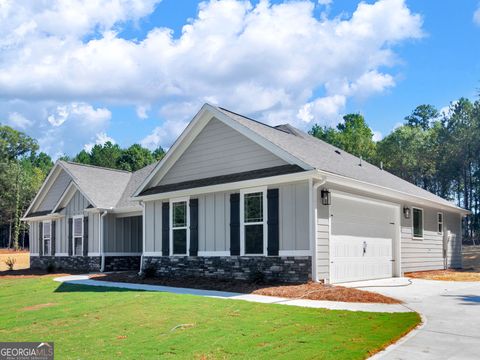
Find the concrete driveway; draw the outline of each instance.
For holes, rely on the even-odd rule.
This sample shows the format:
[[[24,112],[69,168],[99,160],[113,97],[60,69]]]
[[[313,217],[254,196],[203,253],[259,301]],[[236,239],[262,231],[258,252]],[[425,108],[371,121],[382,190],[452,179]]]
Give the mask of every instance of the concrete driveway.
[[[401,278],[378,280],[350,283],[341,285],[380,293],[403,300],[408,307],[422,314],[426,320],[424,325],[405,339],[390,347],[384,352],[377,354],[376,358],[387,359],[480,359],[480,282],[454,282]]]

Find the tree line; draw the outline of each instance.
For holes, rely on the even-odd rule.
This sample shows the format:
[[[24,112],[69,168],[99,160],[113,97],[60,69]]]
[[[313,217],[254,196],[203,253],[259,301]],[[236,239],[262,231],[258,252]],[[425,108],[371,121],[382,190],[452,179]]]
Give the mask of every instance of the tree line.
[[[451,104],[448,110],[441,113],[433,106],[426,104],[418,106],[405,118],[404,124],[394,129],[389,135],[376,143],[373,139],[373,132],[361,114],[349,114],[344,116],[344,121],[333,128],[314,125],[308,133],[353,154],[441,197],[454,202],[459,206],[473,212],[464,221],[464,240],[471,241],[479,238],[480,222],[480,100],[473,101],[463,98]]]
[[[39,146],[36,140],[24,133],[0,124],[0,247],[7,247],[17,249],[24,247],[28,240],[28,226],[20,220],[38,191],[54,164],[50,156],[43,152],[39,152]],[[131,171],[135,171],[161,159],[165,153],[161,147],[153,151],[136,144],[126,148],[122,148],[117,144],[109,142],[102,145],[96,145],[89,151],[83,150],[73,157],[63,156],[63,160],[92,165]]]

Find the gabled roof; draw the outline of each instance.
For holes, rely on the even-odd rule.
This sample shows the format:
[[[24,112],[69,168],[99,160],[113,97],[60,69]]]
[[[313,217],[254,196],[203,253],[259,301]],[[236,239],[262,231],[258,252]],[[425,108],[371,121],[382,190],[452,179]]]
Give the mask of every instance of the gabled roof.
[[[274,126],[270,126],[223,108],[205,104],[174,144],[165,157],[139,187],[134,195],[147,194],[150,188],[155,187],[154,180],[158,181],[180,155],[209,119],[214,117],[235,129],[285,160],[290,164],[299,166],[305,170],[317,170],[329,176],[334,176],[343,178],[380,189],[386,189],[394,193],[396,197],[408,196],[435,203],[465,213],[466,211],[452,203],[367,162],[312,136],[307,133],[288,124]]]

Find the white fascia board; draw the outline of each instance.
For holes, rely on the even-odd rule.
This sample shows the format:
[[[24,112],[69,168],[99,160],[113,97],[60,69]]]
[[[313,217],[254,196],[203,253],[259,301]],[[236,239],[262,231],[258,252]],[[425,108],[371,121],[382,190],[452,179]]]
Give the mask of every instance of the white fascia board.
[[[37,221],[54,220],[60,219],[65,217],[64,215],[56,213],[57,214],[48,214],[40,216],[32,217],[28,217],[26,218],[24,217],[19,220],[27,222],[33,221]]]
[[[434,201],[420,196],[412,195],[411,194],[377,185],[331,173],[324,171],[318,170],[318,172],[326,177],[328,182],[338,185],[352,188],[358,190],[360,190],[374,194],[386,196],[398,200],[403,203],[407,202],[411,202],[415,204],[419,204],[432,207],[436,209],[441,209],[447,211],[452,211],[466,216],[472,212],[458,207],[453,204],[451,206]]]
[[[115,209],[117,208],[113,208],[111,212],[117,214],[126,214],[135,213],[135,215],[139,213],[141,215],[142,210],[142,206],[140,205],[136,206],[126,207]]]
[[[60,173],[58,170],[61,161],[57,161],[45,180],[27,209],[24,215],[25,218],[31,210],[32,210],[33,206],[37,201],[41,202],[41,201],[44,197],[53,183]],[[56,173],[55,175],[53,174]]]
[[[299,181],[307,180],[311,178],[324,180],[323,179],[316,170],[307,171],[290,174],[247,180],[216,185],[206,186],[168,192],[137,197],[138,200],[147,201],[160,200],[180,197],[189,196],[193,196],[202,194],[226,191],[244,189],[252,187],[266,186]]]
[[[311,170],[314,168],[266,139],[250,129],[238,123],[214,107],[208,104],[204,104],[199,112],[195,116],[187,127],[177,139],[165,156],[135,192],[133,195],[134,198],[138,196],[151,181],[155,178],[160,181],[190,145],[191,143],[211,119],[215,118],[232,128],[280,158],[290,164],[295,164],[306,170]]]
[[[71,177],[73,184],[74,182],[77,187],[77,190],[84,196],[93,207],[97,207],[97,205],[89,198],[87,194],[84,193],[81,188],[78,184],[76,180],[77,180],[75,176],[64,166],[62,162],[59,162],[59,164],[64,171]]]
[[[188,146],[193,139],[191,141],[187,141],[188,139],[196,136],[203,128],[211,117],[206,116],[207,111],[207,104],[204,104],[199,111],[181,134],[167,152],[163,158],[155,167],[149,175],[134,192],[133,197],[138,196],[150,182],[153,178],[157,176],[163,177],[162,173],[166,173],[168,170]],[[198,124],[203,118],[203,125],[200,129],[196,129]],[[183,145],[187,142],[187,146]],[[178,151],[180,154],[176,155]],[[183,147],[184,149],[178,149]]]

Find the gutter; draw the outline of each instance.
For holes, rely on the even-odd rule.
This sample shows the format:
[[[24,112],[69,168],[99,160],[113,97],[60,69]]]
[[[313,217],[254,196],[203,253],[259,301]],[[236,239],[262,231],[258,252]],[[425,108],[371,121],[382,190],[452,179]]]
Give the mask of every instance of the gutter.
[[[100,272],[104,272],[105,268],[105,259],[104,242],[103,219],[106,214],[107,214],[107,210],[103,210],[100,215],[99,237],[100,245],[101,265]]]

